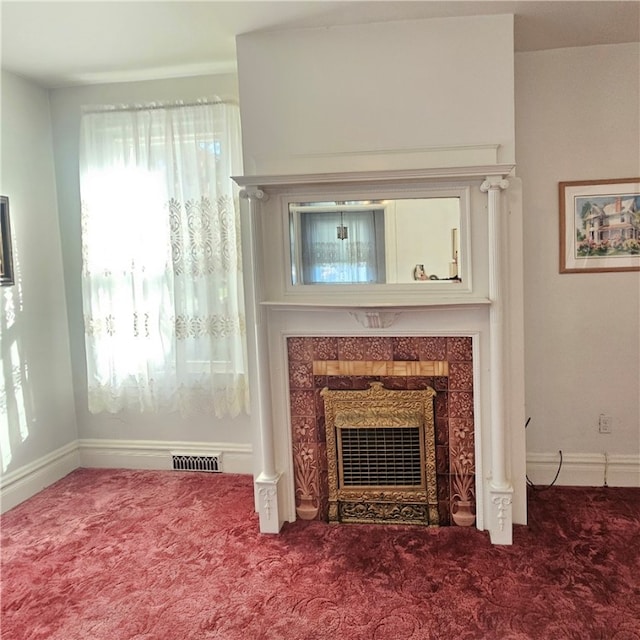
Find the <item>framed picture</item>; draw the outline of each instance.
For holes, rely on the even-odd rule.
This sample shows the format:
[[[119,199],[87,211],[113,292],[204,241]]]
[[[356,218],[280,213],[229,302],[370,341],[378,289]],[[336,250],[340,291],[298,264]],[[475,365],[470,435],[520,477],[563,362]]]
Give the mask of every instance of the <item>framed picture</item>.
[[[5,196],[0,196],[0,286],[14,285],[14,274],[9,212],[9,199]]]
[[[640,178],[563,182],[559,183],[560,232],[560,273],[631,271],[640,270]]]

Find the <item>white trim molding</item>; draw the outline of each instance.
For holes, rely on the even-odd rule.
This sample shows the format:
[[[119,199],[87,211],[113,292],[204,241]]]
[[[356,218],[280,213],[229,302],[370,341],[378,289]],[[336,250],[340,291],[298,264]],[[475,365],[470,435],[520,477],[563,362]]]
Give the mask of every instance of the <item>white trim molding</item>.
[[[316,173],[303,173],[271,175],[254,175],[232,176],[232,180],[246,191],[244,198],[264,199],[263,193],[267,190],[296,187],[317,187],[321,185],[332,186],[348,185],[353,186],[370,184],[383,185],[391,185],[401,183],[418,183],[423,185],[451,180],[457,181],[478,179],[501,180],[513,171],[515,164],[492,164],[482,165],[409,169],[351,171]]]
[[[164,441],[89,439],[80,439],[78,442],[80,466],[92,468],[112,468],[166,470],[172,469],[172,454],[177,451],[200,455],[221,454],[222,458],[221,469],[226,473],[252,474],[252,448],[251,444],[235,443]]]
[[[557,472],[558,476],[555,484],[561,486],[579,486],[640,487],[640,455],[579,453],[567,454],[562,454],[562,465],[558,474],[558,469],[560,465],[560,453],[528,453],[527,458],[527,476],[532,483],[537,486],[547,486],[552,483]]]
[[[74,441],[50,453],[1,477],[0,482],[0,511],[3,513],[19,504],[45,488],[61,479],[80,466],[77,441]]]
[[[172,470],[172,454],[177,451],[198,455],[217,454],[221,459],[221,472],[253,475],[253,454],[251,445],[240,443],[122,440],[90,439],[79,439],[72,442],[34,461],[0,477],[0,512],[4,513],[80,467],[93,468],[164,470]]]

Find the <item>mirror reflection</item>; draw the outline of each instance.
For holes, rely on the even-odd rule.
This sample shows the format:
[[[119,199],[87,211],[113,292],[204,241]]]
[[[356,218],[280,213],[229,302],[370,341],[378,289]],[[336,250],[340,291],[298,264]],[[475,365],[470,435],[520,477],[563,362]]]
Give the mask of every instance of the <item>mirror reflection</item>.
[[[293,285],[414,283],[460,282],[460,197],[432,197],[407,199],[289,203],[289,219],[292,281]]]

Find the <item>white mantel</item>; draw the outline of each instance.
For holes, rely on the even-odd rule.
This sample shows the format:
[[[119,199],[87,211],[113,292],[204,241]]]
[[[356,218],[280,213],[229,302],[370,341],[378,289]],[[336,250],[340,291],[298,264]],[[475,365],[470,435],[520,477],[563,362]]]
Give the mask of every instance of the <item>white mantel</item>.
[[[521,313],[511,313],[520,286],[514,276],[522,271],[513,261],[521,261],[521,252],[508,250],[513,231],[509,229],[509,208],[520,204],[507,198],[512,165],[494,164],[431,169],[235,177],[243,199],[243,241],[248,314],[248,335],[256,357],[252,365],[252,411],[257,428],[255,450],[260,453],[255,472],[255,492],[261,532],[278,533],[283,523],[295,519],[288,393],[286,338],[292,336],[353,335],[461,335],[473,337],[476,429],[476,467],[477,527],[489,531],[493,544],[511,544],[513,523],[526,522],[523,386],[518,360],[510,355],[521,352]],[[344,193],[349,190],[362,194],[370,189],[415,192],[440,186],[465,185],[470,191],[474,283],[460,292],[444,288],[419,298],[400,287],[372,291],[357,288],[331,295],[292,294],[284,285],[288,277],[282,255],[288,248],[288,233],[282,222],[283,195]],[[273,278],[280,278],[281,288],[273,287]]]

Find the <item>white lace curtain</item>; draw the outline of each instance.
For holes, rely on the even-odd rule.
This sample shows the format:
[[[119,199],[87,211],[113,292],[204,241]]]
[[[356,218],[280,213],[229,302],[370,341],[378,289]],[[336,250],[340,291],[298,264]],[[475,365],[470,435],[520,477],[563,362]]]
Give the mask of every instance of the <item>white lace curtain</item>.
[[[233,416],[248,409],[248,382],[239,216],[237,192],[229,176],[241,173],[241,144],[238,106],[211,101],[190,105],[155,105],[131,108],[107,108],[82,114],[80,150],[80,179],[82,206],[82,275],[89,404],[90,412],[115,412],[125,409],[210,413]]]

